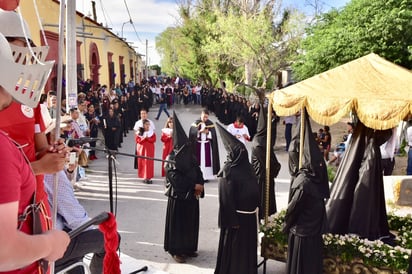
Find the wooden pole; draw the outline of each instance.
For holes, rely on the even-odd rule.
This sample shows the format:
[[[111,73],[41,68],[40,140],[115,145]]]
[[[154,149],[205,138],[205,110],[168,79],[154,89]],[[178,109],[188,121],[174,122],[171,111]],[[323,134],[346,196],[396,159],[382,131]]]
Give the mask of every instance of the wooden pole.
[[[305,133],[304,135],[305,125],[305,118],[306,112],[305,114],[305,110],[304,106],[301,110],[301,116],[300,133],[300,138],[299,155],[299,169],[303,168],[302,167],[304,145],[304,141]]]
[[[271,146],[271,135],[272,129],[271,131],[272,125],[272,101],[270,96],[269,98],[267,120],[267,130],[266,151],[266,166],[265,187],[265,208],[264,217],[265,215],[264,221],[266,225],[268,223],[269,207],[269,202],[270,197],[269,193],[270,189],[270,156],[273,148]]]

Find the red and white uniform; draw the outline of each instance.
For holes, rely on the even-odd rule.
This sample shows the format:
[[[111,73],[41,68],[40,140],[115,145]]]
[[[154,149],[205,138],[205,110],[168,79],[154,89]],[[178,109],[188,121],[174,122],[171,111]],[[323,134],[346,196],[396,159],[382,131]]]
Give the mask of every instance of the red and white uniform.
[[[240,141],[244,144],[247,142],[245,141],[250,141],[250,135],[247,126],[243,124],[244,125],[240,125],[236,122],[234,122],[227,127],[227,130]],[[246,134],[246,138],[245,136]]]
[[[170,153],[173,149],[172,128],[164,128],[162,129],[161,140],[163,143],[162,159],[165,160],[166,158]],[[165,172],[164,165],[162,162],[162,177],[166,176],[165,175]]]
[[[143,133],[143,136],[137,135],[135,136],[136,146],[136,151],[138,156],[142,156],[149,157],[153,158],[155,154],[155,148],[156,134],[151,130]],[[154,162],[155,161],[141,158],[138,158],[138,178],[148,179],[152,179],[154,176]]]

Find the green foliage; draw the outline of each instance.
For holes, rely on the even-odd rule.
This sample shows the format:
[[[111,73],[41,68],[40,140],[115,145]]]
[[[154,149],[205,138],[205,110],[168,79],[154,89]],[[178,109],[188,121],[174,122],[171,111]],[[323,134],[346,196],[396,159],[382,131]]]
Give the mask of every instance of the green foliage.
[[[308,35],[301,45],[301,49],[303,53],[293,67],[296,77],[302,80],[373,52],[388,60],[408,68],[412,68],[411,46],[412,42],[412,0],[353,0],[341,10],[334,10],[322,15],[314,25],[307,30]]]
[[[333,182],[336,175],[336,167],[332,166],[333,165],[329,165],[327,166],[327,170],[328,178],[329,182]]]
[[[400,145],[399,150],[399,156],[402,157],[408,156],[407,155],[407,153],[405,149],[407,145],[408,145],[406,140],[404,139],[403,139]]]
[[[250,6],[242,1],[228,1],[200,0],[194,5],[194,1],[190,0],[181,2],[179,7],[180,15],[179,25],[168,29],[156,38],[156,46],[162,57],[162,69],[164,73],[203,81],[213,85],[223,80],[232,82],[235,89],[240,85],[266,89],[274,86],[277,71],[289,65],[296,57],[298,45],[303,33],[302,21],[302,14],[296,11],[286,11],[281,17],[280,7],[274,5],[275,0],[260,1]],[[274,18],[279,19],[277,23],[274,23]]]

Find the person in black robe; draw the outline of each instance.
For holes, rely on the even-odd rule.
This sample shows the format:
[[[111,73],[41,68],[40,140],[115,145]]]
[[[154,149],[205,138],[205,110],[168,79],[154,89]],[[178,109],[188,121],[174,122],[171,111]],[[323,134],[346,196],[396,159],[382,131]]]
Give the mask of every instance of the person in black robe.
[[[326,218],[326,212],[324,199],[329,197],[329,186],[328,182],[326,164],[316,142],[312,133],[308,116],[306,113],[305,118],[304,150],[303,153],[302,166],[297,173],[295,178],[292,183],[289,203],[286,211],[285,220],[283,231],[289,234],[288,239],[288,254],[286,268],[288,274],[314,274],[322,273],[323,265],[323,242],[322,235],[325,230]],[[300,130],[297,133],[298,136]]]
[[[258,121],[257,132],[253,140],[253,144],[251,156],[251,162],[258,180],[260,201],[259,206],[259,218],[263,220],[266,210],[266,184],[266,165],[267,143],[267,117],[262,105],[260,108],[260,113],[258,117]],[[269,186],[269,201],[268,216],[269,216],[277,212],[275,196],[275,179],[279,173],[281,166],[277,159],[273,149],[274,141],[276,138],[276,121],[272,125],[270,156]]]
[[[108,112],[107,116],[104,116],[103,121],[103,129],[106,147],[111,150],[117,150],[119,146],[119,136],[118,132],[120,132],[121,126],[119,118],[114,114],[114,111],[111,107],[108,111]]]
[[[220,168],[220,163],[218,145],[217,137],[215,127],[212,121],[208,119],[209,115],[209,111],[205,109],[202,112],[201,117],[194,122],[191,126],[189,130],[189,139],[192,144],[193,151],[197,157],[197,161],[200,166],[200,145],[201,145],[198,141],[198,133],[201,128],[203,123],[205,126],[211,133],[212,139],[210,140],[213,175],[215,175],[219,172]]]
[[[249,161],[248,153],[244,144],[231,134],[219,124],[218,125],[220,134],[228,154],[227,159],[219,174],[219,217],[220,237],[215,274],[257,274],[257,215],[259,200],[259,186],[253,169]]]
[[[204,198],[204,190],[203,186],[204,182],[201,171],[194,156],[191,145],[175,113],[173,115],[174,124],[173,127],[173,142],[174,148],[167,158],[170,161],[174,161],[174,163],[168,162],[165,163],[166,179],[166,190],[165,194],[168,198],[166,217],[164,244],[164,248],[177,262],[182,263],[186,262],[186,257],[197,257],[199,226],[199,198]]]
[[[338,168],[331,190],[331,196],[326,205],[330,233],[341,234],[353,233],[370,240],[380,239],[391,243],[393,237],[389,231],[387,216],[382,173],[380,145],[386,142],[390,137],[392,133],[390,129],[381,131],[368,128],[359,121],[356,126],[348,147]]]

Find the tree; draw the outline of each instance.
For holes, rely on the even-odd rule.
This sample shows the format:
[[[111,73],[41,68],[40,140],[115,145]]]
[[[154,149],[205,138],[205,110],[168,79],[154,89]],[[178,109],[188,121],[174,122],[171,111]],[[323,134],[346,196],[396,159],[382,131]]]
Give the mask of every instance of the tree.
[[[287,11],[281,12],[279,2],[275,0],[233,0],[229,1],[207,0],[192,1],[188,0],[180,2],[180,25],[161,34],[156,45],[163,57],[162,68],[164,72],[173,72],[190,78],[201,79],[214,85],[222,81],[230,82],[252,88],[256,91],[270,89],[276,74],[280,69],[289,65],[291,60],[295,58],[299,41],[303,33],[302,14],[296,11]],[[174,40],[170,42],[170,33],[174,34]]]
[[[302,53],[298,61],[292,66],[297,80],[302,80],[373,52],[388,60],[410,69],[412,68],[412,0],[353,0],[341,10],[333,10],[322,15],[316,23],[308,30],[306,39],[302,43],[301,49]]]

